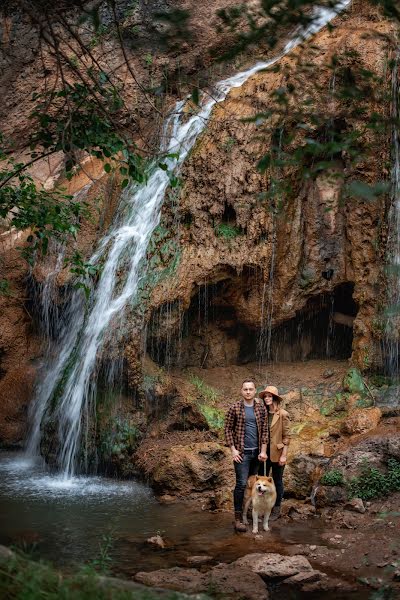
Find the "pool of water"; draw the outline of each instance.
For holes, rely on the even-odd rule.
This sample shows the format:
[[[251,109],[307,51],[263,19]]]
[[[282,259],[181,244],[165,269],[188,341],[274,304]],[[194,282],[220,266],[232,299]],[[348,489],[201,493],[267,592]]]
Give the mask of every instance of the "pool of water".
[[[256,539],[252,535],[238,536],[233,533],[231,515],[226,513],[209,513],[178,504],[163,505],[156,500],[150,488],[141,483],[96,477],[76,477],[68,480],[47,471],[44,466],[16,453],[0,452],[0,543],[24,548],[58,565],[64,566],[96,560],[107,545],[115,573],[130,575],[138,571],[174,566],[185,566],[189,555],[207,554],[214,557],[215,562],[232,560],[248,552],[261,551],[286,552],[290,545],[296,543],[319,543],[321,532],[317,523],[282,525]],[[158,533],[167,541],[167,548],[159,552],[146,543],[146,539]]]

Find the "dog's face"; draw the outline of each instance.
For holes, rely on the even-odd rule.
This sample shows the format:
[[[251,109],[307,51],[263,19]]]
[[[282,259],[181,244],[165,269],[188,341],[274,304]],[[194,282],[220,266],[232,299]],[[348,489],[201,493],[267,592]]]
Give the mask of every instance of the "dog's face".
[[[258,496],[262,496],[267,495],[273,492],[275,487],[272,477],[256,476],[255,484],[255,491]]]

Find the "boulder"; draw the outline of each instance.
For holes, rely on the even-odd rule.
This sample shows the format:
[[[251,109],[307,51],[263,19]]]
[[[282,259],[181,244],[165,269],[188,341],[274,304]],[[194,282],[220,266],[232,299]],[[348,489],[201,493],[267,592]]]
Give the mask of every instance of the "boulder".
[[[15,557],[15,553],[7,547],[3,545],[0,545],[0,561],[3,561],[11,559]]]
[[[164,549],[166,545],[165,542],[162,537],[158,534],[152,537],[151,537],[146,540],[146,543],[156,548],[160,549]]]
[[[347,500],[347,494],[345,488],[338,486],[331,486],[317,485],[314,495],[314,503],[317,508],[323,508],[328,506],[332,506],[338,504],[344,504]]]
[[[163,494],[186,496],[191,493],[207,492],[211,491],[215,493],[221,490],[229,490],[229,498],[224,497],[218,498],[221,502],[231,502],[231,491],[234,486],[234,471],[229,450],[217,442],[201,442],[188,445],[175,445],[168,449],[168,453],[163,454],[149,477],[155,490]]]
[[[306,584],[314,583],[321,580],[324,577],[326,577],[326,574],[321,572],[317,570],[310,571],[303,571],[286,579],[285,580],[285,585],[292,585],[297,587],[301,587]]]
[[[151,587],[156,587],[169,589],[191,593],[197,593],[207,589],[208,579],[206,575],[201,573],[196,569],[190,569],[176,567],[168,569],[164,569],[148,572],[138,572],[135,576],[135,581]]]
[[[365,464],[383,470],[385,469],[389,458],[397,458],[400,454],[400,432],[391,432],[390,434],[375,436],[372,435],[360,440],[358,444],[353,444],[346,450],[341,452],[331,459],[329,466],[330,469],[337,469],[343,472],[346,478],[357,476],[360,472]]]
[[[381,418],[381,413],[380,409],[376,407],[374,407],[367,409],[355,409],[343,422],[341,428],[342,433],[349,435],[361,434],[376,428]]]
[[[250,569],[234,565],[220,564],[206,573],[201,573],[196,569],[187,569],[176,567],[169,569],[163,569],[147,573],[143,572],[135,574],[135,581],[153,587],[163,588],[190,593],[197,593],[206,592],[212,589],[214,594],[222,598],[229,598],[233,600],[240,598],[244,600],[268,600],[269,596],[263,580]]]
[[[285,469],[284,479],[285,489],[288,494],[296,498],[303,499],[310,496],[314,484],[318,479],[321,471],[321,467],[327,463],[328,459],[324,457],[315,457],[304,454],[300,454],[291,459]]]
[[[362,499],[360,498],[353,498],[353,499],[346,503],[344,507],[347,510],[360,513],[362,514],[366,512],[366,508],[365,507]]]
[[[266,586],[261,577],[248,568],[241,568],[234,564],[220,564],[213,568],[207,575],[209,576],[208,585],[203,591],[214,590],[213,595],[220,597],[231,598],[235,600],[239,598],[245,600],[268,600],[269,596]]]
[[[305,504],[299,501],[291,499],[283,502],[281,513],[283,517],[287,517],[293,520],[303,520],[307,519],[316,515],[316,508],[311,504]]]
[[[238,567],[249,569],[260,576],[264,579],[287,578],[302,572],[313,572],[312,566],[303,555],[285,556],[275,553],[267,553],[263,554],[255,553],[246,555],[233,563]]]

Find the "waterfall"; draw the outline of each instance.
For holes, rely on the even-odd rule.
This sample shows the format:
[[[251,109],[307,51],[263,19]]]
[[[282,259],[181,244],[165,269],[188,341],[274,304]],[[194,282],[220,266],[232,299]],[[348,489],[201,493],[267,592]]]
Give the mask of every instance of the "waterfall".
[[[319,7],[312,23],[290,40],[280,54],[267,62],[260,62],[251,68],[216,84],[212,98],[204,96],[196,114],[189,116],[183,110],[186,100],[178,102],[165,123],[163,131],[161,153],[166,155],[167,171],[154,165],[146,184],[129,186],[122,195],[115,221],[90,260],[93,265],[102,265],[99,281],[92,289],[90,306],[85,307],[81,291],[76,292],[71,302],[58,357],[49,367],[38,390],[34,403],[35,411],[34,425],[28,444],[28,450],[32,456],[39,453],[43,426],[50,411],[57,425],[60,447],[58,462],[66,479],[70,478],[76,471],[82,436],[89,423],[96,393],[96,365],[110,324],[117,318],[121,319],[127,304],[133,302],[142,276],[147,249],[152,233],[159,222],[161,208],[170,181],[168,172],[177,173],[207,123],[214,105],[224,100],[231,89],[239,87],[252,75],[273,65],[294,48],[317,32],[349,4],[350,0],[344,0],[331,9]],[[120,272],[125,273],[125,280],[121,282]]]
[[[400,116],[398,71],[399,67],[399,54],[394,61],[392,71],[392,104],[391,115],[393,119],[392,140],[392,149],[393,157],[391,181],[391,201],[388,218],[389,227],[388,236],[388,263],[387,276],[388,286],[387,290],[388,310],[388,317],[386,321],[385,356],[386,369],[389,375],[395,379],[399,379],[399,332],[400,284],[400,132],[398,121]]]

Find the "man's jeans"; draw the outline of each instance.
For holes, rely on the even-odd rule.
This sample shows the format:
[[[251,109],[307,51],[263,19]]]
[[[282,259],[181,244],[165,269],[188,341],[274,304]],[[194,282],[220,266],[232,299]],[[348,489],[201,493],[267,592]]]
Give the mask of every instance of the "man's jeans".
[[[242,512],[244,495],[248,477],[258,473],[259,463],[258,459],[259,449],[253,450],[245,450],[241,453],[242,459],[242,463],[234,462],[234,465],[236,477],[236,485],[234,491],[234,508],[235,512]]]

